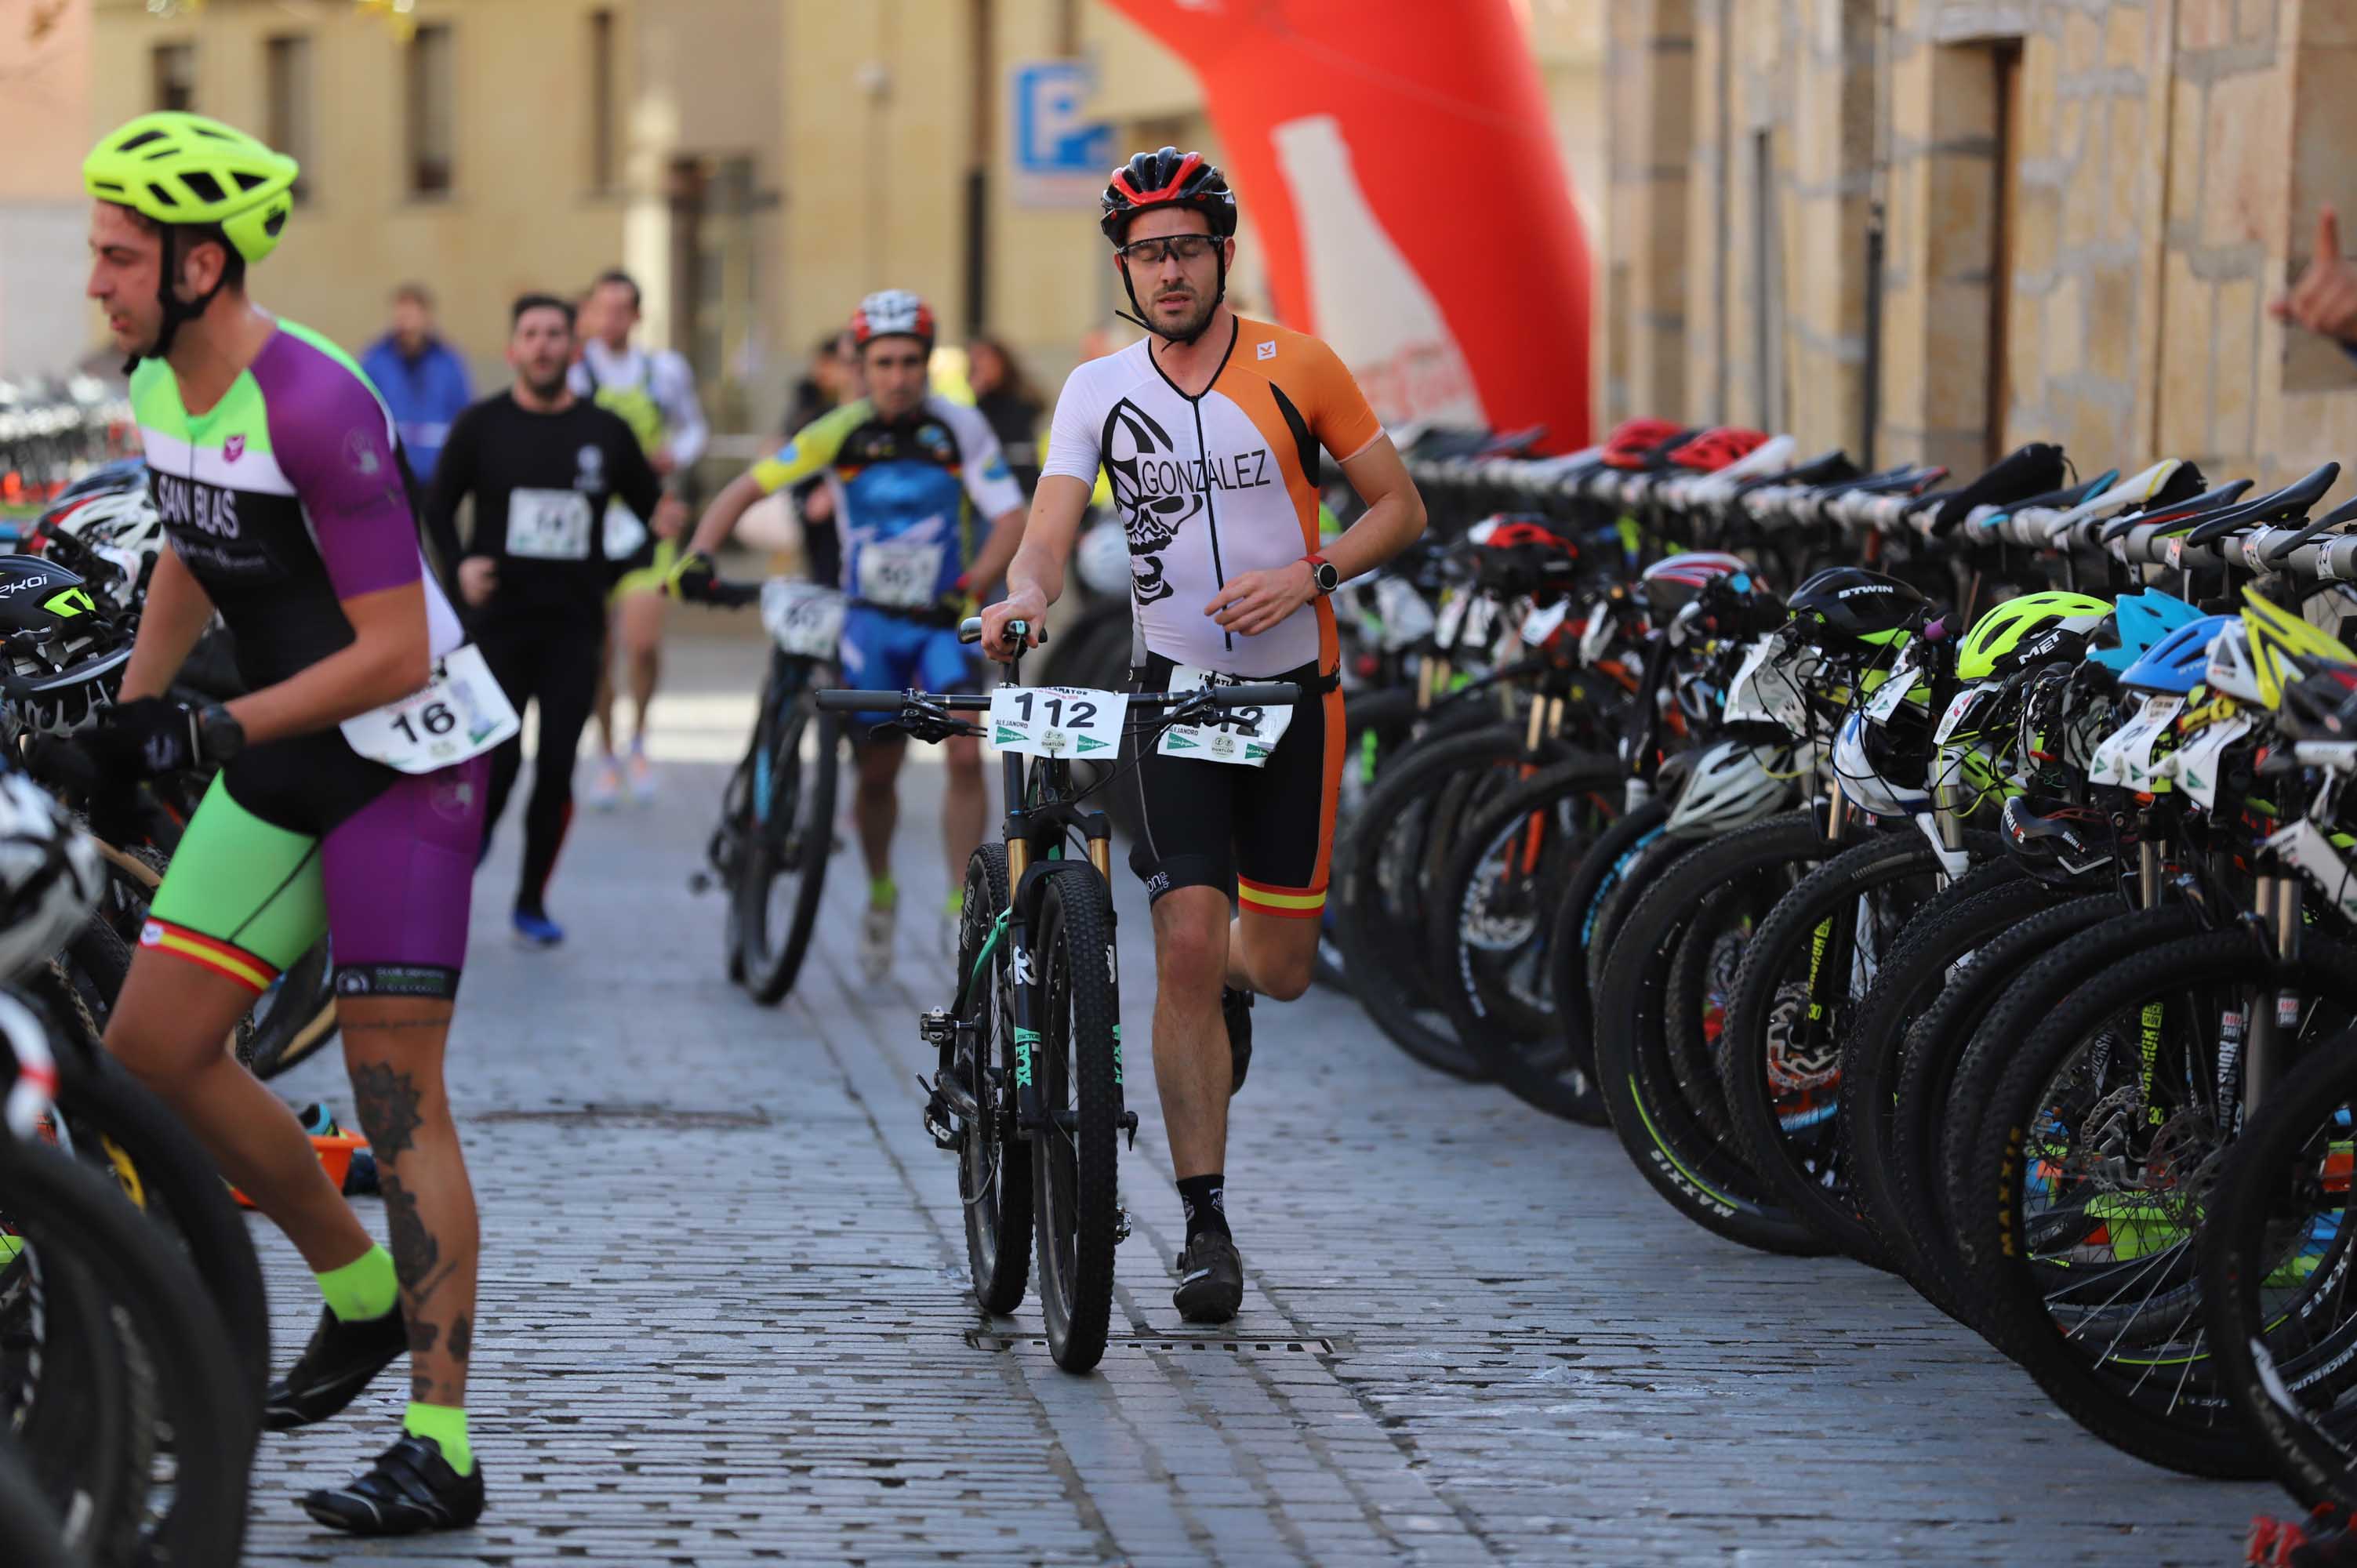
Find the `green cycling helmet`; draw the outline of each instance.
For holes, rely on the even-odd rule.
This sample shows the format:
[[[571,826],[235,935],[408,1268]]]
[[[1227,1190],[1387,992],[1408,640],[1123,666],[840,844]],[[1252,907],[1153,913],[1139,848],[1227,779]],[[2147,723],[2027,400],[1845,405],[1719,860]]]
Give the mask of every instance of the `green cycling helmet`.
[[[2114,612],[2109,601],[2073,592],[2054,590],[2027,594],[1996,606],[1976,620],[1959,646],[1956,674],[1962,680],[1981,680],[2049,659],[2079,656],[2099,625]]]
[[[299,164],[234,127],[192,113],[167,110],[138,116],[102,137],[83,161],[84,188],[98,200],[120,204],[163,226],[163,252],[158,287],[163,320],[155,344],[132,357],[167,357],[180,326],[201,316],[227,282],[226,276],[201,298],[183,301],[173,290],[185,230],[204,237],[216,233],[248,264],[264,258],[276,246],[291,211]]]
[[[246,263],[259,262],[275,248],[292,208],[291,189],[300,170],[296,161],[226,124],[186,112],[156,112],[135,118],[101,139],[83,162],[84,187],[93,198],[130,207],[154,221],[169,226],[217,226]]]

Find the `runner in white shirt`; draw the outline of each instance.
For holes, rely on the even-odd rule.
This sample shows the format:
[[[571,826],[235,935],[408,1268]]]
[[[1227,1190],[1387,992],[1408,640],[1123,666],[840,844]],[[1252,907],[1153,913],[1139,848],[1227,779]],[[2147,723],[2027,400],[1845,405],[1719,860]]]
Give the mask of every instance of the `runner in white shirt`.
[[[655,779],[645,754],[650,706],[659,683],[664,610],[663,586],[677,554],[677,538],[694,499],[691,474],[708,444],[709,430],[698,400],[692,369],[676,351],[645,349],[630,343],[640,317],[640,291],[630,274],[616,268],[599,275],[581,312],[582,354],[569,374],[572,392],[619,414],[637,434],[659,476],[665,479],[667,499],[655,518],[632,521],[617,510],[608,553],[617,557],[631,555],[641,537],[636,525],[651,524],[660,538],[652,564],[626,575],[614,588],[608,642],[595,710],[602,758],[587,792],[592,804],[605,809],[618,802],[624,786],[624,765],[617,757],[611,660],[617,645],[624,654],[636,715],[628,758],[628,787],[641,802],[652,800]]]

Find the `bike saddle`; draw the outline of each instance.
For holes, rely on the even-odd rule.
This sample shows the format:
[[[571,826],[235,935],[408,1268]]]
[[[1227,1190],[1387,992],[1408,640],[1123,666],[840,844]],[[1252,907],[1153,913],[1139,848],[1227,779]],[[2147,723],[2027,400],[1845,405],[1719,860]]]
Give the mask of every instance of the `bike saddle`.
[[[1974,507],[2030,496],[2051,489],[2061,482],[2066,467],[2062,448],[2057,444],[2039,442],[2027,444],[2004,456],[1976,478],[1947,492],[1931,528],[1934,536],[1948,533]]]
[[[2338,462],[2328,462],[2295,483],[2259,499],[2204,519],[2185,537],[2188,544],[2203,544],[2246,527],[2305,520],[2309,510],[2331,487],[2340,473]]]
[[[2293,552],[2321,535],[2334,532],[2357,517],[2357,499],[2352,499],[2301,529],[2292,537],[2268,550],[2266,559],[2270,564],[2280,563]]]
[[[2233,507],[2255,483],[2245,478],[2175,502],[2153,505],[2124,515],[2107,523],[2098,537],[2098,544],[2106,544],[2136,528],[2156,525],[2181,525],[2197,519],[2219,513],[2223,509]]]
[[[1964,521],[1973,521],[1985,503],[1990,510],[1978,520],[1983,526],[1993,527],[2008,517],[2032,511],[2068,512],[2105,491],[2119,478],[2119,471],[2113,469],[2078,484],[2017,499],[1992,501],[1962,509],[1961,515]]]
[[[1860,472],[1844,451],[1837,449],[1820,456],[1780,474],[1757,476],[1744,480],[1742,486],[1744,491],[1770,485],[1788,485],[1797,487],[1812,487],[1846,484],[1860,477]]]

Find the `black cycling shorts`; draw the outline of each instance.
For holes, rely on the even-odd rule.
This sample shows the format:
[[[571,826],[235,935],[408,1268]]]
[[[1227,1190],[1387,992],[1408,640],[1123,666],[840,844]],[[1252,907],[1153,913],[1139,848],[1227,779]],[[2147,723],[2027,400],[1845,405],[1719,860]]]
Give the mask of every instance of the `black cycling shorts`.
[[[1147,751],[1134,768],[1142,829],[1129,857],[1133,870],[1146,883],[1150,901],[1179,886],[1212,886],[1229,894],[1243,911],[1279,918],[1317,919],[1324,911],[1346,734],[1342,696],[1335,679],[1311,664],[1265,680],[1298,682],[1306,693],[1273,755],[1258,768]],[[1133,691],[1167,692],[1173,661],[1151,653],[1145,667],[1133,672]]]

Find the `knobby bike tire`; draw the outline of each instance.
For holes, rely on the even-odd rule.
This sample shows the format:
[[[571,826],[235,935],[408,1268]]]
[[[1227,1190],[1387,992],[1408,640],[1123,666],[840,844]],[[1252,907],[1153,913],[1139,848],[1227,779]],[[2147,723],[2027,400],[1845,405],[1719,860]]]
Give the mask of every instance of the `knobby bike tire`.
[[[1338,843],[1347,836],[1375,779],[1410,743],[1417,719],[1415,693],[1409,689],[1396,687],[1345,693],[1346,748],[1337,805],[1335,834]],[[1337,910],[1331,900],[1321,913],[1321,929],[1313,972],[1318,984],[1348,992],[1349,983],[1343,953],[1336,938]]]
[[[76,1568],[76,1560],[69,1551],[58,1516],[42,1493],[38,1482],[14,1441],[0,1431],[0,1541],[6,1543],[14,1568]]]
[[[1973,1218],[1979,1207],[1968,1183],[1989,1094],[2002,1077],[2003,1068],[2039,1026],[2085,979],[2156,945],[2201,933],[2203,923],[2193,911],[2178,905],[2123,914],[2075,932],[2017,974],[1992,1003],[1950,1073],[1938,1128],[1938,1190],[1943,1238],[1953,1245],[1958,1294],[1969,1320],[2001,1350],[2012,1351],[1980,1312],[1986,1295],[1975,1281],[1989,1261],[1978,1247]]]
[[[2053,903],[2060,895],[2046,884],[2020,874],[2013,860],[1997,860],[1950,886],[1910,922],[1858,1006],[1858,1018],[1843,1041],[1841,1070],[1846,1110],[1840,1123],[1854,1203],[1888,1259],[1921,1292],[1940,1305],[1918,1242],[1901,1205],[1891,1148],[1900,1067],[1908,1029],[1933,1005],[1967,954]],[[2010,869],[2012,875],[1983,879],[1980,871]]]
[[[249,1066],[258,1078],[268,1079],[296,1067],[337,1036],[339,1027],[333,987],[334,969],[330,939],[323,937],[279,978],[264,1001],[255,1004],[251,1036],[241,1044]]]
[[[266,1386],[271,1364],[270,1322],[266,1291],[251,1233],[211,1159],[174,1114],[107,1055],[102,1036],[105,1015],[91,1006],[91,994],[117,994],[130,955],[110,928],[93,921],[49,965],[28,977],[25,991],[42,1004],[59,1072],[59,1107],[80,1155],[103,1169],[130,1200],[181,1242],[211,1295],[256,1402]],[[0,1079],[13,1079],[13,1071],[0,1069]]]
[[[69,1253],[54,1252],[43,1259],[27,1251],[0,1269],[0,1416],[22,1441],[37,1484],[65,1530],[66,1545],[84,1562],[109,1565],[129,1562],[137,1555],[157,1437],[156,1371],[152,1359],[127,1331],[95,1277]]]
[[[744,840],[738,922],[747,990],[762,1005],[776,1005],[792,987],[812,941],[832,850],[843,718],[818,708],[806,690],[785,707],[769,750],[767,801],[763,800],[762,769],[757,766],[748,800],[753,814]],[[773,930],[772,889],[778,878],[791,875],[797,879],[787,927],[783,933]],[[814,732],[816,757],[806,765],[802,756],[802,738]]]
[[[1835,849],[1811,814],[1795,814],[1752,825],[1683,854],[1652,881],[1618,929],[1595,1003],[1598,1073],[1616,1134],[1642,1175],[1678,1211],[1716,1234],[1758,1250],[1807,1255],[1826,1251],[1824,1241],[1798,1219],[1768,1201],[1737,1152],[1706,1137],[1676,1088],[1665,1040],[1664,993],[1674,948],[1712,888],[1760,870],[1825,856]]]
[[[1568,1058],[1552,1004],[1542,1007],[1506,995],[1480,971],[1483,962],[1466,930],[1477,881],[1491,874],[1489,863],[1502,841],[1522,835],[1534,815],[1544,815],[1546,865],[1533,871],[1529,909],[1533,930],[1519,945],[1538,950],[1528,958],[1549,990],[1555,967],[1551,953],[1562,880],[1591,841],[1566,843],[1555,809],[1567,798],[1600,793],[1617,798],[1623,778],[1620,769],[1572,762],[1549,768],[1505,792],[1469,824],[1432,900],[1430,965],[1441,975],[1440,1001],[1454,1030],[1489,1076],[1539,1110],[1570,1120],[1599,1123],[1605,1112],[1591,1073]]]
[[[2215,1381],[2236,1411],[2273,1475],[2303,1507],[2357,1510],[2357,1452],[2348,1440],[2345,1381],[2327,1391],[2322,1410],[2288,1378],[2277,1340],[2307,1334],[2305,1309],[2272,1316],[2260,1294],[2279,1260],[2274,1244],[2287,1201],[2318,1176],[2312,1136],[2328,1119],[2336,1122],[2357,1100],[2357,1031],[2321,1044],[2269,1090],[2258,1112],[2246,1122],[2210,1199],[2202,1261],[2202,1296]],[[2346,1347],[2352,1327],[2341,1277],[2350,1267],[2345,1233],[2335,1237],[2345,1250],[2336,1267],[2318,1272],[2342,1298],[2319,1348]],[[2346,1232],[2352,1219],[2344,1198],[2335,1231]]]
[[[1781,1094],[1774,1080],[1777,1042],[1807,1021],[1792,1015],[1791,989],[1796,965],[1807,974],[1821,930],[1830,935],[1847,925],[1854,941],[1858,906],[1887,891],[1911,913],[1934,895],[1941,861],[1911,826],[1864,839],[1816,867],[1778,902],[1744,948],[1717,1055],[1729,1115],[1746,1159],[1772,1198],[1851,1257],[1886,1270],[1892,1264],[1852,1195],[1841,1123],[1854,1105],[1839,1072],[1841,1040],[1857,1016],[1865,993],[1851,973],[1826,976],[1835,1011],[1825,1021],[1824,1058],[1814,1063],[1784,1054],[1785,1068],[1817,1079],[1803,1095]],[[1900,936],[1907,919],[1901,915],[1878,934],[1878,963]],[[1994,841],[1979,834],[1970,846],[1987,855],[1999,853]],[[1804,978],[1800,1004],[1813,1009]],[[1922,889],[1924,897],[1910,896],[1910,882]]]
[[[1039,1292],[1051,1357],[1066,1372],[1086,1373],[1100,1362],[1107,1342],[1120,1219],[1117,1168],[1123,1081],[1114,917],[1109,889],[1093,869],[1082,864],[1045,876],[1039,886],[1036,944],[1044,1011],[1039,1043],[1042,1102],[1049,1112],[1071,1110],[1070,1135],[1051,1120],[1038,1131],[1034,1152],[1036,1229]]]
[[[1987,1015],[2021,971],[2080,931],[2118,917],[2125,911],[2115,893],[2082,896],[2027,916],[1975,950],[1948,978],[1933,1002],[1905,1031],[1900,1045],[1886,1157],[1877,1163],[1890,1184],[1898,1222],[1902,1225],[1924,1274],[1916,1283],[1934,1305],[1976,1330],[1964,1282],[1964,1267],[1947,1204],[1944,1141],[1949,1094],[1957,1068]]]
[[[2075,986],[2014,1053],[1986,1060],[2003,1069],[1987,1094],[1971,1168],[1967,1227],[1987,1263],[1974,1274],[1982,1315],[1997,1339],[2069,1415],[2106,1442],[2151,1463],[2192,1475],[2238,1479],[2265,1476],[2269,1466],[2208,1368],[2207,1336],[2201,1326],[2157,1373],[2149,1352],[2133,1353],[2109,1376],[2086,1353],[2095,1336],[2075,1337],[2063,1328],[2049,1307],[2048,1275],[2077,1276],[2090,1266],[2073,1260],[2066,1271],[2042,1266],[2030,1255],[2031,1219],[2026,1207],[2039,1162],[2040,1112],[2047,1109],[2052,1077],[2113,1019],[2137,1004],[2195,991],[2255,991],[2255,1005],[2266,1005],[2273,986],[2259,977],[2263,961],[2250,930],[2233,929],[2189,937],[2130,953]],[[2357,1014],[2357,951],[2310,931],[2286,983],[2319,1005],[2310,1026],[2336,1034]],[[2199,1289],[2190,1254],[2165,1272],[2141,1253],[2135,1262],[2107,1265],[2130,1282],[2179,1276],[2178,1295]],[[2213,1146],[2232,1140],[2231,1128],[2212,1127]],[[2189,1309],[2191,1324],[2203,1323],[2198,1302]]]
[[[1024,1297],[1030,1264],[1033,1216],[1032,1144],[1017,1132],[1015,1112],[1017,1072],[1010,940],[997,923],[1010,898],[1006,845],[985,841],[968,857],[959,925],[958,980],[968,988],[959,1023],[974,1056],[974,1088],[984,1107],[981,1120],[960,1130],[960,1189],[973,1289],[982,1309],[997,1316],[1012,1313]],[[961,1070],[955,1041],[942,1051],[942,1070]]]
[[[1668,801],[1654,800],[1627,811],[1591,845],[1570,874],[1553,917],[1549,955],[1552,971],[1550,991],[1555,1005],[1555,1051],[1543,1058],[1532,1056],[1530,1076],[1500,1080],[1511,1090],[1543,1110],[1558,1103],[1585,1105],[1582,1086],[1596,1086],[1592,988],[1589,971],[1590,941],[1606,940],[1596,927],[1604,897],[1636,867],[1645,845],[1655,843],[1671,809]],[[1570,1118],[1596,1127],[1609,1125],[1598,1088],[1594,1114]]]
[[[154,1550],[177,1564],[230,1567],[238,1562],[244,1530],[249,1471],[259,1420],[259,1402],[248,1394],[228,1338],[197,1273],[175,1250],[162,1243],[102,1177],[52,1151],[0,1139],[0,1201],[29,1244],[68,1251],[93,1275],[156,1369],[157,1418],[173,1434],[172,1502],[154,1526]]]
[[[1523,754],[1523,732],[1497,725],[1411,749],[1371,789],[1353,832],[1338,843],[1332,863],[1331,897],[1338,906],[1337,937],[1355,997],[1382,1031],[1414,1058],[1453,1076],[1478,1079],[1480,1067],[1469,1050],[1447,1029],[1447,1018],[1432,1003],[1424,970],[1422,901],[1416,883],[1426,856],[1435,801],[1448,778],[1464,768],[1510,768]]]

